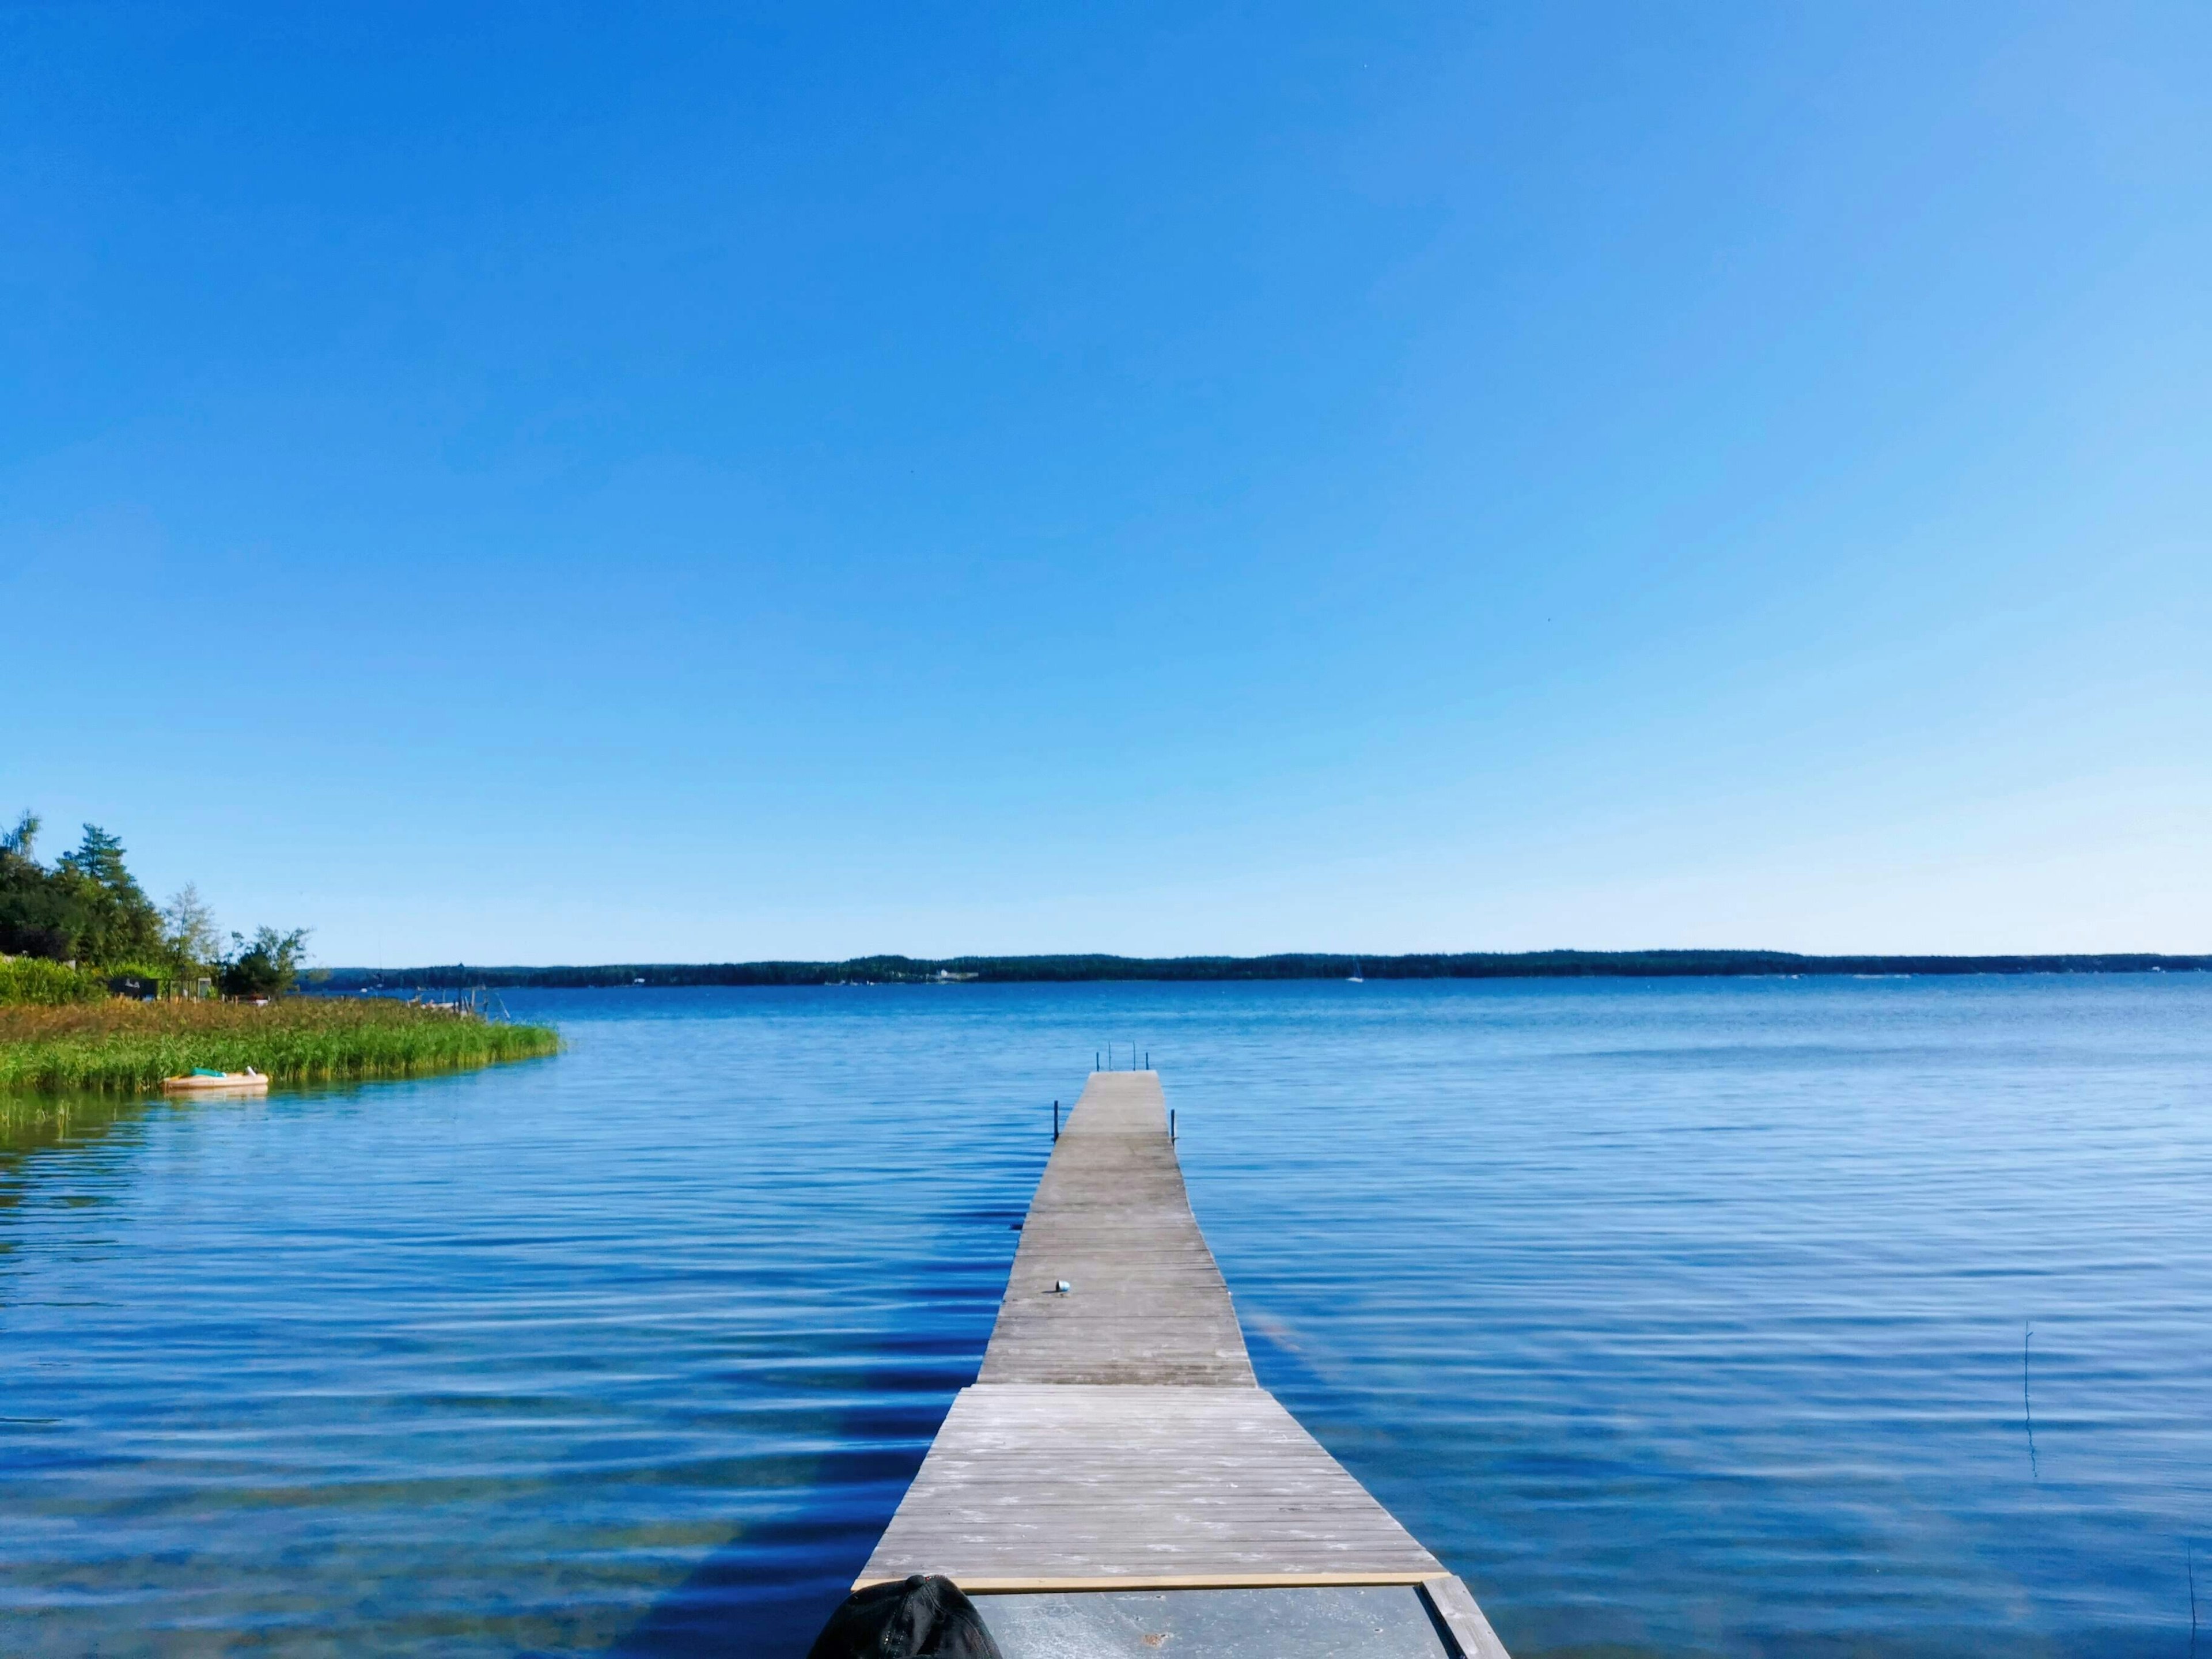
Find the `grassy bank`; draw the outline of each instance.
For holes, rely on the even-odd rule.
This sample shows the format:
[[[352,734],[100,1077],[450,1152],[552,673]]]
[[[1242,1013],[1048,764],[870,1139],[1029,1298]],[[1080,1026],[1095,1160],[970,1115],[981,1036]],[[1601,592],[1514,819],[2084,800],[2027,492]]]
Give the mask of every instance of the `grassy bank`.
[[[265,1006],[202,1002],[138,1003],[116,1000],[83,1006],[0,1007],[0,1094],[63,1091],[130,1092],[157,1089],[162,1079],[201,1067],[225,1070],[258,1069],[279,1084],[401,1077],[469,1068],[554,1054],[560,1043],[548,1027],[500,1024],[385,1000],[302,999],[280,1000]]]

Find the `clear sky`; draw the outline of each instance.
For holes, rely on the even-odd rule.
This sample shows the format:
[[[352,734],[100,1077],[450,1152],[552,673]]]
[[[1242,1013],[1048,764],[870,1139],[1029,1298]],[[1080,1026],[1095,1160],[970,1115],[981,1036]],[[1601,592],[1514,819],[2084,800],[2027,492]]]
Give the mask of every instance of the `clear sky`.
[[[1087,6],[1082,7],[8,6],[0,20],[0,810],[40,809],[52,851],[88,818],[119,833],[156,896],[195,878],[227,925],[310,924],[325,963],[545,962],[1096,949],[1148,952],[1741,945],[1814,950],[2212,949],[2212,8],[2177,4]]]

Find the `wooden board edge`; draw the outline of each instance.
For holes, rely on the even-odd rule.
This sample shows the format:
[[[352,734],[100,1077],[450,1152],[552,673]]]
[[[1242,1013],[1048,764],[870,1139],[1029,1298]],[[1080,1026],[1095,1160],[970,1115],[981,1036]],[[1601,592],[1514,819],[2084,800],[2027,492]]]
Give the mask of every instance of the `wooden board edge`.
[[[1509,1654],[1465,1583],[1455,1575],[1442,1575],[1420,1581],[1420,1592],[1437,1621],[1446,1629],[1464,1659],[1510,1659]]]
[[[1042,1576],[1038,1577],[965,1577],[948,1575],[963,1592],[972,1594],[1003,1594],[1127,1590],[1404,1585],[1425,1585],[1432,1577],[1417,1570],[1377,1572],[1212,1573],[1180,1575]],[[865,1574],[852,1585],[854,1592],[883,1583],[901,1582],[908,1575]]]

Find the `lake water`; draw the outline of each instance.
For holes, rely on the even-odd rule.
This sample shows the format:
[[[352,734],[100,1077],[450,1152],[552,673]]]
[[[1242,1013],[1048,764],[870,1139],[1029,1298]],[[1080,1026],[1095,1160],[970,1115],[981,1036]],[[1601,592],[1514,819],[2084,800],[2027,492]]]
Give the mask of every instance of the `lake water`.
[[[563,1057],[465,1078],[273,1095],[265,1103],[129,1104],[0,1120],[0,1648],[10,1655],[799,1655],[858,1567],[983,1347],[1050,1126],[1109,1039],[1151,1052],[1176,1109],[1193,1202],[1237,1299],[1262,1382],[1471,1586],[1519,1659],[1542,1655],[2189,1655],[2191,1548],[2212,1636],[2212,975],[2074,978],[908,988],[509,994],[514,1012],[562,1025]]]

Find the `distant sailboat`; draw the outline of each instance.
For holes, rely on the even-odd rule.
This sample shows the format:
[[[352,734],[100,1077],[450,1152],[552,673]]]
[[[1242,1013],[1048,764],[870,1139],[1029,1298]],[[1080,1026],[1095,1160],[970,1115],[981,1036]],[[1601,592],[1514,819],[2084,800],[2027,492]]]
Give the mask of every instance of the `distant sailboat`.
[[[1364,983],[1364,975],[1360,962],[1356,958],[1353,971],[1348,977],[1348,982]]]

